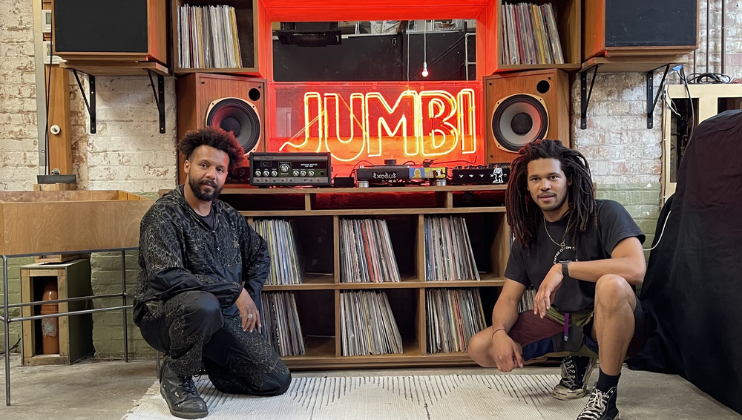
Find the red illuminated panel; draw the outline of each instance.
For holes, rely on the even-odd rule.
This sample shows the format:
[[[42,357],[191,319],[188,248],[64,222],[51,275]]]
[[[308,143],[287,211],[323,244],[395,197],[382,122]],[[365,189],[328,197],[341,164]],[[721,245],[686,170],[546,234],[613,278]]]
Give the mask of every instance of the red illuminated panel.
[[[433,160],[436,165],[449,166],[484,163],[484,148],[481,118],[481,84],[477,82],[456,82],[360,83],[271,83],[271,89],[273,118],[266,149],[273,152],[331,152],[335,175],[347,176],[354,166],[361,163],[383,164],[385,159],[395,158],[398,163],[422,164],[425,159]]]

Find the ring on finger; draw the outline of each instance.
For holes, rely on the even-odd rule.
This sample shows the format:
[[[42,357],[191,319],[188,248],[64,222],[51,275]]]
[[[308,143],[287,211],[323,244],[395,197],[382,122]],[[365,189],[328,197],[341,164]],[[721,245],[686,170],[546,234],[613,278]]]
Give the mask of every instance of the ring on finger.
[[[248,319],[252,319],[253,318],[253,314],[248,314],[247,317]]]

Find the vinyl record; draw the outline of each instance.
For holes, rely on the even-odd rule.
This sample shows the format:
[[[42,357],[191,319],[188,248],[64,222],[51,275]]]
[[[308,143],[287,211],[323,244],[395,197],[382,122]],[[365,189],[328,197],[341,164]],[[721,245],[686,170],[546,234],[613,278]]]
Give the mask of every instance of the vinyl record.
[[[511,152],[516,152],[524,145],[532,141],[544,138],[548,130],[548,114],[543,99],[532,95],[524,94],[515,94],[497,102],[491,121],[492,132],[498,147]]]
[[[222,98],[211,102],[207,113],[206,124],[210,127],[218,127],[228,132],[232,132],[247,154],[253,151],[257,148],[261,135],[261,129],[260,118],[256,108],[254,105],[242,99],[233,98]]]

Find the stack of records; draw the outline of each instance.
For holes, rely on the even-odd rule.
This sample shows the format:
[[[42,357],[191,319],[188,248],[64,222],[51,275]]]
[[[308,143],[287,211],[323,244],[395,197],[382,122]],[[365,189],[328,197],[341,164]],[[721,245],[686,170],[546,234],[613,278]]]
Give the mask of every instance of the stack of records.
[[[382,219],[340,219],[340,230],[341,283],[363,283],[400,282],[400,276],[389,234],[386,221]]]
[[[178,8],[178,32],[179,64],[180,68],[238,68],[242,66],[235,11],[234,7],[224,6],[193,6],[185,5]]]
[[[521,313],[526,311],[533,310],[534,304],[534,298],[537,292],[538,291],[530,287],[525,290],[518,307],[518,312]]]
[[[424,226],[426,270],[426,281],[475,280],[480,280],[467,230],[465,218],[452,216],[446,217],[426,216]]]
[[[551,4],[536,5],[528,3],[512,4],[502,3],[501,10],[502,37],[500,41],[503,63],[512,65],[533,64],[564,64],[563,52],[561,46],[555,12]]]
[[[340,308],[341,324],[341,347],[343,356],[351,356],[394,353],[399,354],[403,352],[403,346],[401,336],[386,295],[383,291],[354,291],[352,292],[341,292]]]
[[[427,353],[436,353],[467,352],[470,338],[478,332],[486,328],[480,295],[476,289],[427,289],[426,293]]]
[[[271,269],[270,274],[265,284],[272,285],[281,285],[298,284],[302,283],[297,255],[295,236],[290,223],[286,220],[274,219],[263,219],[254,221],[254,228],[257,233],[267,241],[271,258]]]
[[[293,293],[287,292],[263,292],[261,296],[263,311],[264,322],[263,329],[267,340],[280,356],[297,356],[306,354],[300,323],[298,317],[296,305]]]

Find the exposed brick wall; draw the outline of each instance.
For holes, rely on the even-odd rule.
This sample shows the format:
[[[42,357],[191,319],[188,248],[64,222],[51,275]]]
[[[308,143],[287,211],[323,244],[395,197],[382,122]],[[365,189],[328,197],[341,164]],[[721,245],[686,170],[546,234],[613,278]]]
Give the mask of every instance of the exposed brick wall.
[[[39,167],[36,112],[36,95],[33,36],[32,3],[27,1],[0,0],[0,190],[31,190]],[[9,303],[19,303],[20,297],[19,266],[33,261],[26,259],[9,259]],[[13,323],[10,327],[9,339],[12,347],[20,336],[20,323]],[[0,351],[4,351],[4,329],[0,327]],[[11,316],[20,316],[20,310],[16,308],[10,311]],[[2,273],[0,273],[0,293],[2,290]]]
[[[167,134],[158,134],[158,115],[147,76],[119,78],[97,78],[98,110],[97,134],[88,134],[88,117],[76,83],[72,77],[70,86],[73,138],[73,160],[80,187],[87,189],[120,189],[138,193],[173,187],[177,178],[175,160],[175,99],[173,77],[166,78]],[[579,81],[573,87],[573,110],[572,129],[575,146],[589,159],[600,197],[615,199],[623,204],[648,236],[645,247],[650,247],[659,211],[661,146],[660,106],[655,110],[655,129],[646,129],[646,99],[644,74],[605,74],[599,73],[588,112],[588,129],[579,129]],[[38,170],[38,152],[33,57],[32,3],[27,1],[0,0],[0,168],[0,190],[30,190]],[[734,77],[742,76],[742,0],[727,0],[726,73]],[[121,312],[95,314],[94,340],[98,357],[116,357],[122,354]],[[98,293],[120,290],[120,254],[94,254],[92,258],[94,290]],[[720,33],[721,21],[720,0],[711,0],[708,71],[720,71],[721,53]],[[701,0],[701,49],[688,57],[687,73],[705,71],[706,0]],[[151,356],[152,350],[141,340],[138,330],[129,323],[130,350],[137,356]],[[136,255],[127,256],[127,274],[130,292],[136,280]],[[19,271],[15,267],[10,274],[17,277]],[[113,300],[108,304],[119,305],[121,300]],[[17,292],[11,287],[11,294],[17,299]],[[655,87],[660,83],[657,74]]]
[[[71,105],[71,121],[73,137],[73,166],[78,177],[78,188],[95,190],[118,189],[133,192],[155,192],[163,188],[173,188],[177,179],[177,172],[175,146],[176,142],[176,129],[174,77],[165,78],[166,134],[159,134],[159,116],[149,77],[96,77],[96,134],[89,134],[89,116],[79,89],[73,77],[70,85]],[[85,95],[90,94],[87,79],[83,77]]]
[[[0,0],[0,66],[0,190],[31,190],[38,172],[39,162],[37,137],[36,99],[32,7],[31,1]]]

